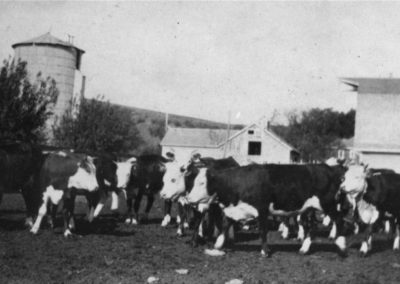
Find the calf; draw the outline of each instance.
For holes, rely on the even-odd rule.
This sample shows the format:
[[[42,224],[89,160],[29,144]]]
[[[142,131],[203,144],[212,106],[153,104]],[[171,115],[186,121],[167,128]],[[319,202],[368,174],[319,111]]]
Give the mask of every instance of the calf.
[[[115,191],[117,182],[116,177],[116,165],[108,156],[92,157],[85,154],[60,151],[56,153],[50,153],[46,158],[40,172],[40,188],[43,193],[43,202],[39,209],[38,216],[31,230],[32,234],[37,234],[43,218],[47,212],[47,208],[49,203],[57,205],[63,200],[64,236],[66,237],[70,236],[73,222],[74,201],[77,194],[82,194],[88,196],[89,201],[93,199],[92,195],[97,195],[100,201],[93,213],[93,217],[97,217],[102,209],[107,198],[107,192],[111,190]]]
[[[312,239],[312,223],[310,219],[313,214],[312,209],[323,211],[333,219],[337,225],[339,236],[335,241],[341,253],[345,253],[345,240],[343,236],[343,218],[337,208],[336,197],[340,183],[340,172],[325,165],[251,165],[243,167],[221,171],[202,170],[196,179],[194,187],[187,199],[191,203],[205,202],[215,197],[222,205],[225,215],[234,221],[243,221],[254,218],[258,218],[262,243],[261,255],[268,255],[268,249],[266,241],[267,227],[267,217],[269,213],[280,216],[288,217],[301,214],[304,221],[305,238],[299,252],[303,254],[308,253]],[[215,248],[220,250],[225,240],[224,230],[217,240]],[[226,233],[229,222],[224,227]]]
[[[12,143],[8,144],[4,144],[0,146],[0,204],[1,202],[3,193],[6,191],[15,192],[21,192],[25,202],[27,212],[26,215],[26,224],[31,226],[40,205],[41,195],[38,182],[39,180],[39,172],[44,160],[44,156],[39,147],[33,144],[25,143]]]
[[[384,217],[386,212],[390,213],[393,217],[395,221],[395,237],[393,245],[393,250],[399,250],[400,246],[400,229],[399,225],[400,219],[400,175],[395,173],[384,171],[372,174],[364,166],[358,165],[352,165],[349,169],[341,186],[341,190],[346,193],[349,200],[353,207],[357,212],[360,220],[367,225],[365,240],[362,243],[360,250],[361,257],[367,255],[372,247],[372,234],[374,227],[378,225],[380,220]]]

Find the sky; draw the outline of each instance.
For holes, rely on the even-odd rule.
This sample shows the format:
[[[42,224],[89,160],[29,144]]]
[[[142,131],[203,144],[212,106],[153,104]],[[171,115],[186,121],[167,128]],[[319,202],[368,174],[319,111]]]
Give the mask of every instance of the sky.
[[[114,103],[224,122],[231,116],[231,123],[251,123],[262,116],[271,117],[274,111],[284,116],[287,112],[295,109],[304,110],[315,107],[346,111],[356,107],[356,95],[339,80],[344,77],[400,77],[400,2],[281,2],[84,2],[1,2],[0,3],[0,60],[14,54],[11,45],[49,32],[62,40],[67,40],[67,34],[74,35],[74,44],[85,51],[81,70],[87,78],[85,96],[90,98],[100,94]]]

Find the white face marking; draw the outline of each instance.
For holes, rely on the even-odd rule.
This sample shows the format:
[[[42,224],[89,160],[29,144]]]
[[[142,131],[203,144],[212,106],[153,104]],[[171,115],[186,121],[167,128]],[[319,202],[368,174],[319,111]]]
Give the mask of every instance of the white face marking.
[[[207,190],[207,179],[206,175],[207,169],[205,168],[201,168],[196,178],[195,177],[194,185],[190,193],[187,198],[190,204],[191,203],[205,203],[209,201],[211,197],[208,193]]]
[[[69,188],[73,187],[89,191],[90,192],[94,191],[98,188],[98,184],[96,178],[96,169],[93,163],[93,158],[89,157],[88,158],[88,162],[90,170],[90,172],[88,172],[84,169],[78,165],[78,169],[74,176],[69,177],[68,186]]]
[[[341,188],[344,192],[353,194],[357,194],[362,192],[365,188],[366,182],[365,183],[366,174],[365,169],[363,166],[357,165],[353,165],[349,167],[349,168],[346,172],[344,178],[344,180],[341,185]]]
[[[116,171],[118,181],[117,186],[118,188],[122,189],[126,188],[127,185],[129,181],[132,167],[132,161],[128,160],[129,161],[122,162],[118,162],[116,163],[117,167],[117,173]]]
[[[247,221],[252,220],[258,217],[258,211],[252,206],[247,203],[240,201],[239,202],[236,206],[232,205],[223,209],[224,212],[227,217],[232,219],[236,221]]]
[[[368,203],[362,199],[357,203],[357,207],[359,214],[361,221],[366,224],[371,224],[375,223],[379,216],[379,212],[374,205]]]
[[[225,237],[224,233],[223,233],[219,235],[215,243],[214,248],[218,250],[220,250],[223,246],[225,241]]]
[[[312,242],[310,237],[307,237],[303,242],[303,243],[300,249],[300,253],[304,254],[308,253],[309,250]]]
[[[159,195],[164,199],[175,199],[184,194],[185,192],[185,179],[184,172],[181,171],[182,165],[177,162],[165,163],[166,170],[163,177],[163,187]]]
[[[335,243],[341,251],[345,251],[346,249],[346,240],[344,236],[339,236],[335,241]]]

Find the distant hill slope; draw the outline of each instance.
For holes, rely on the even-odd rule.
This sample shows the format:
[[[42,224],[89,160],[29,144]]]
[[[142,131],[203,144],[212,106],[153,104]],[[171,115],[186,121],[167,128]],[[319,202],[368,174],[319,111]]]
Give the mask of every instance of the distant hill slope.
[[[133,120],[140,133],[141,142],[139,148],[132,152],[136,154],[149,153],[157,153],[161,150],[159,144],[165,133],[165,113],[161,112],[133,107],[124,106],[116,104],[112,104],[116,107],[129,110],[132,112]],[[168,121],[168,125],[172,127],[198,128],[227,129],[227,124],[208,120],[172,114],[169,114]],[[231,125],[232,129],[241,129],[244,125]]]

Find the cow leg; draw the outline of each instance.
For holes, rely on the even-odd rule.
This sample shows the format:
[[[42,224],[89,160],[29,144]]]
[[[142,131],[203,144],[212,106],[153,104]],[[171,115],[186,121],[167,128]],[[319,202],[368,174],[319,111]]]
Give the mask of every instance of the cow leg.
[[[49,203],[48,206],[48,212],[50,212],[51,213],[47,215],[47,221],[51,229],[54,229],[55,225],[54,223],[55,223],[58,207],[58,206],[51,203]]]
[[[31,194],[33,188],[29,187],[23,187],[22,189],[22,193],[24,200],[26,208],[26,213],[25,226],[27,226],[31,228],[33,225],[33,218],[36,213],[37,215],[37,212],[34,212],[33,203],[34,201]],[[1,203],[2,195],[0,192],[0,205]],[[1,187],[0,190],[1,191],[2,191]]]
[[[100,190],[99,193],[99,201],[95,209],[94,214],[94,218],[97,218],[100,214],[107,200],[107,192],[104,190]]]
[[[72,235],[71,231],[75,229],[75,223],[73,219],[75,200],[76,194],[76,190],[74,189],[68,189],[65,194],[64,201],[63,211],[64,223],[64,237],[68,237]]]
[[[393,246],[393,250],[395,251],[399,251],[400,249],[400,222],[399,218],[396,218],[395,225],[395,236]]]
[[[161,224],[162,227],[166,227],[171,221],[171,213],[172,201],[170,200],[165,200],[164,203],[164,216],[163,220]],[[178,216],[180,217],[184,214],[180,214]],[[179,223],[181,222],[178,222],[178,226],[179,228]],[[179,209],[181,207],[178,207],[178,211]]]
[[[215,243],[214,246],[215,249],[220,250],[223,246],[225,242],[226,237],[229,230],[233,223],[231,219],[227,218],[224,218],[223,223],[222,229],[218,237],[217,238]]]
[[[304,255],[308,253],[311,245],[312,243],[312,235],[313,231],[314,219],[313,221],[314,212],[313,210],[309,210],[302,214],[300,220],[300,224],[303,224],[304,228],[305,238],[299,251],[300,254]]]
[[[373,224],[368,224],[365,234],[365,239],[362,243],[360,250],[360,256],[363,257],[367,256],[368,252],[371,250],[372,246],[372,240]]]
[[[134,211],[134,213],[132,215],[132,224],[138,224],[139,211],[142,198],[143,198],[143,189],[139,188],[138,191],[138,193],[135,199],[133,207]]]
[[[197,247],[201,239],[205,238],[204,237],[202,225],[202,213],[196,210],[194,210],[194,227],[191,244],[193,248],[194,247]]]
[[[259,229],[261,241],[261,256],[264,257],[269,257],[270,255],[270,251],[268,247],[267,239],[268,233],[268,215],[264,213],[259,215]]]
[[[38,233],[43,217],[47,214],[47,206],[50,198],[46,190],[43,194],[43,201],[39,209],[37,218],[36,218],[35,222],[30,231],[31,233],[36,234]]]
[[[328,239],[329,238],[330,240],[334,240],[336,238],[337,234],[337,227],[336,222],[332,222],[332,226],[330,231]]]
[[[144,219],[147,220],[148,218],[149,213],[153,205],[154,201],[155,198],[153,194],[151,194],[151,193],[147,195],[147,202],[145,210]]]
[[[305,237],[305,234],[304,227],[301,221],[301,217],[300,215],[296,217],[296,221],[298,229],[297,238],[297,240],[302,241],[304,241]]]
[[[86,197],[88,205],[87,220],[91,223],[94,219],[94,214],[95,208],[97,205],[99,201],[99,199],[98,192],[90,192],[86,194]]]
[[[177,219],[178,227],[177,234],[180,238],[181,237],[184,235],[184,228],[185,230],[183,223],[184,225],[185,215],[185,210],[184,205],[182,205],[179,201],[178,204],[178,214]],[[164,218],[162,225],[163,227],[165,218]]]

